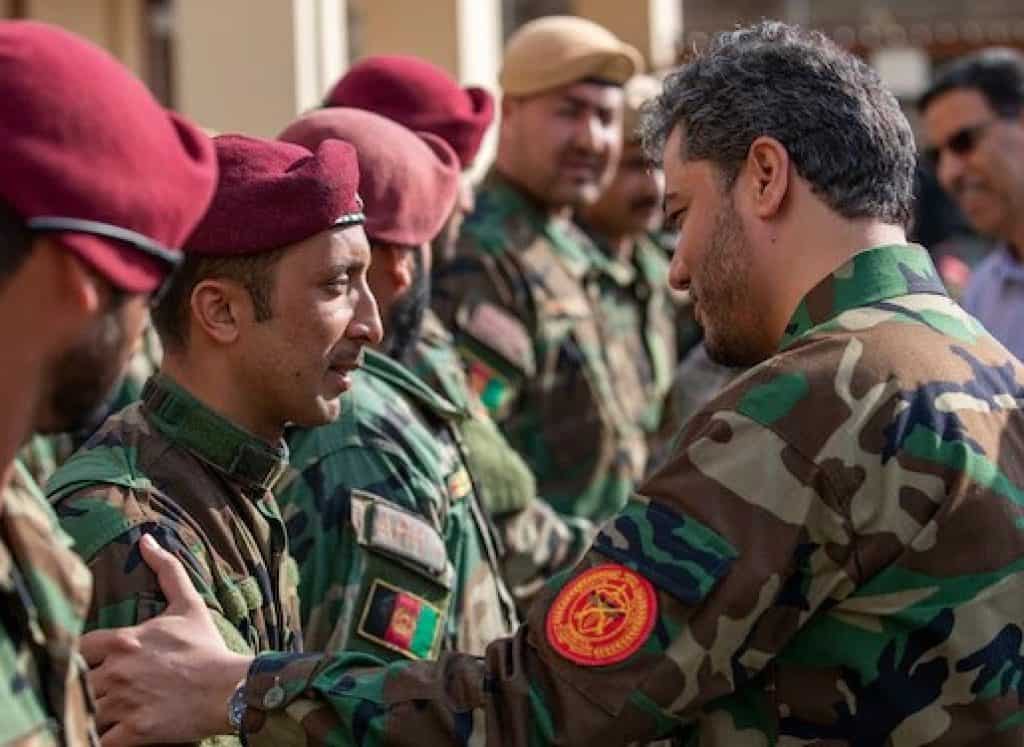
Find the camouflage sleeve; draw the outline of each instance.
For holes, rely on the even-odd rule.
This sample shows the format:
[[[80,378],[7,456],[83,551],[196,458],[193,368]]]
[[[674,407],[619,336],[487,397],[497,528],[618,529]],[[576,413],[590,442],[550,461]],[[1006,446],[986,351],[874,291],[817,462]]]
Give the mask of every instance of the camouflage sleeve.
[[[56,510],[62,526],[74,539],[74,547],[92,572],[94,581],[93,596],[86,622],[86,630],[131,626],[158,615],[167,605],[155,576],[140,556],[139,542],[144,534],[150,534],[166,549],[182,561],[197,589],[207,602],[222,633],[233,650],[239,650],[240,638],[226,619],[213,591],[214,581],[207,566],[195,555],[202,552],[200,543],[187,527],[173,524],[165,518],[147,514],[134,502],[132,490],[112,485],[93,485],[68,494],[57,501]]]
[[[501,562],[504,578],[516,602],[520,616],[524,617],[534,599],[551,577],[572,567],[579,562],[597,532],[595,524],[581,517],[568,517],[558,513],[540,498],[536,498],[520,511],[495,517],[495,525],[503,546]]]
[[[359,657],[295,658],[272,655],[254,662],[247,697],[251,707],[250,745],[272,744],[263,737],[286,724],[303,732],[310,742],[360,745],[467,744],[514,745],[627,743],[671,736],[690,725],[706,704],[748,684],[819,609],[844,599],[872,571],[868,564],[882,563],[913,541],[922,527],[894,516],[884,516],[885,532],[856,537],[857,524],[878,524],[879,517],[853,513],[849,498],[858,483],[833,465],[817,465],[774,432],[772,422],[794,398],[793,381],[783,378],[776,391],[756,391],[738,406],[703,412],[691,425],[671,462],[603,529],[577,569],[554,580],[542,591],[517,636],[490,644],[485,659],[446,654],[438,661],[379,668]],[[742,727],[743,713],[732,714],[737,734]]]
[[[479,490],[482,506],[493,522],[501,547],[499,562],[504,579],[515,599],[518,610],[521,616],[549,577],[577,563],[596,532],[594,524],[586,519],[560,515],[537,495],[536,480],[525,461],[511,446],[487,413],[478,413],[462,421],[459,427],[465,445],[464,456]]]
[[[279,494],[293,554],[299,566],[303,633],[306,649],[324,651],[350,650],[368,652],[386,660],[436,658],[444,641],[454,574],[439,527],[437,490],[404,456],[389,448],[345,447],[302,463],[302,435],[291,444],[302,470]]]
[[[71,744],[99,745],[93,718],[94,707],[86,682],[86,664],[78,650],[78,638],[89,601],[91,582],[88,571],[70,548],[71,540],[60,528],[56,518],[25,465],[16,460],[10,482],[2,489],[0,521],[0,743],[7,745],[55,744],[63,735]]]
[[[536,374],[537,365],[529,328],[532,311],[521,280],[508,263],[492,256],[460,254],[455,260],[438,268],[433,277],[432,306],[446,327],[453,331],[459,352],[465,362],[470,386],[486,407],[492,418],[499,423],[503,422],[515,408],[525,382]]]

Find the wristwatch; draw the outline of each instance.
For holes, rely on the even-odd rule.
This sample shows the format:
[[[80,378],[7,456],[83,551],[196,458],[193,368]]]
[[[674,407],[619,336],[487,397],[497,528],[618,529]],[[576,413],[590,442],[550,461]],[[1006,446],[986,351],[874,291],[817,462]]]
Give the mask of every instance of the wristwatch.
[[[227,708],[228,721],[236,735],[241,735],[242,729],[242,721],[247,707],[245,699],[245,689],[246,679],[240,680],[228,702]]]

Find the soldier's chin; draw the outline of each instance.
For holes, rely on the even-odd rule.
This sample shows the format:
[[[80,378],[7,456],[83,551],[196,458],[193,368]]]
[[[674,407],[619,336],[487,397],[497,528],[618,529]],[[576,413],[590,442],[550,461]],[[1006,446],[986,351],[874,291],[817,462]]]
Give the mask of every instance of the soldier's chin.
[[[340,396],[319,396],[307,412],[289,421],[293,425],[301,427],[310,428],[329,424],[337,420],[341,413],[342,405]]]
[[[570,180],[560,185],[556,192],[556,204],[571,205],[576,208],[581,208],[589,206],[597,202],[601,195],[600,187],[595,181],[589,180],[582,181]]]
[[[737,337],[725,337],[717,335],[706,323],[702,324],[705,334],[704,343],[708,358],[714,362],[727,367],[747,367],[758,364],[770,356],[770,351],[764,351],[752,340],[744,340]]]

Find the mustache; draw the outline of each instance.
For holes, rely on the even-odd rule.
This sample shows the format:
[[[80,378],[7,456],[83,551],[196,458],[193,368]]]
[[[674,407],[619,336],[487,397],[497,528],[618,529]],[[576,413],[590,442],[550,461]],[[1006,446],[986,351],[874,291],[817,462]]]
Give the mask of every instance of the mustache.
[[[331,367],[354,368],[359,368],[363,365],[365,354],[365,349],[361,346],[358,352],[355,356],[349,355],[340,355],[332,357]]]
[[[577,146],[571,146],[559,153],[558,162],[561,165],[584,165],[598,170],[603,169],[608,160],[606,155],[599,154],[592,151],[582,149]]]

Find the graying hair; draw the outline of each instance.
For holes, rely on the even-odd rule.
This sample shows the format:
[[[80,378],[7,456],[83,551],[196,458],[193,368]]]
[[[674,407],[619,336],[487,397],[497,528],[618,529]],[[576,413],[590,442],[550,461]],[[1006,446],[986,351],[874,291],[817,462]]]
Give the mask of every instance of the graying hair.
[[[726,184],[731,187],[756,137],[773,137],[785,147],[797,172],[826,204],[845,218],[875,218],[892,224],[909,225],[912,215],[916,152],[911,128],[897,101],[874,70],[818,32],[810,32],[780,22],[768,21],[718,35],[705,52],[667,77],[661,94],[645,105],[641,133],[648,158],[660,160],[667,139],[678,124],[684,136],[682,157],[687,160],[709,160],[720,168]]]

